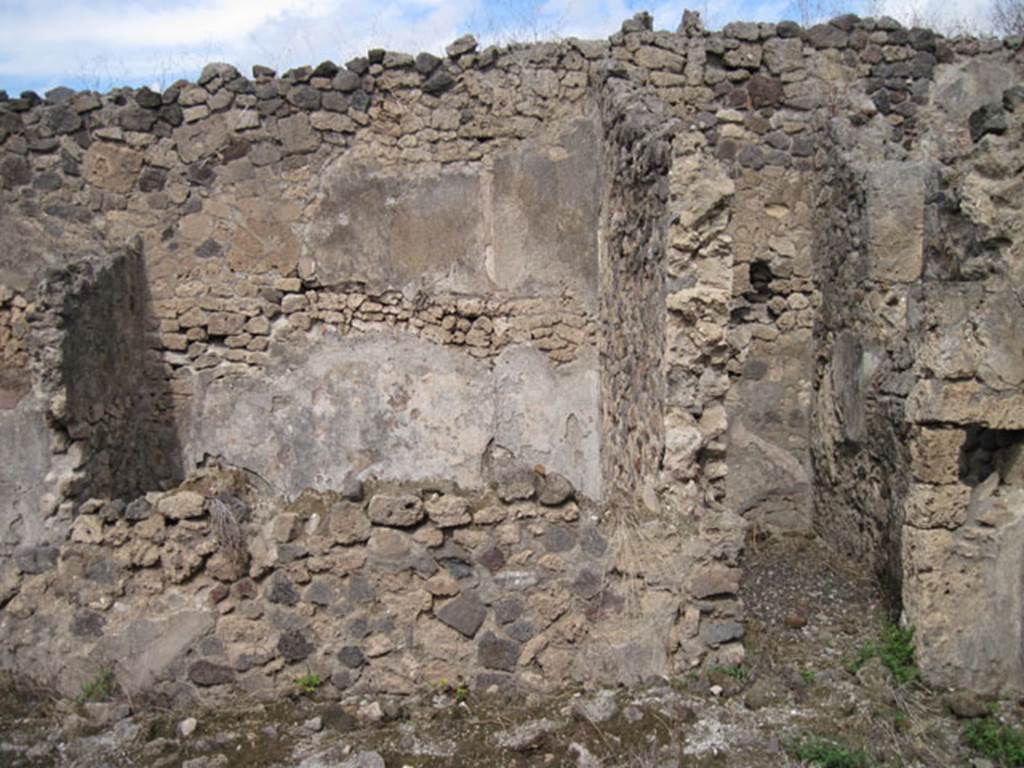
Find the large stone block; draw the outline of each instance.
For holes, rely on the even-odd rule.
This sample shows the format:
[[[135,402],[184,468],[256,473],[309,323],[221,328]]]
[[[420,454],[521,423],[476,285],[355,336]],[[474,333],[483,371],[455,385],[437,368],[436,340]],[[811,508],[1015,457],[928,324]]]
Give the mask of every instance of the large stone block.
[[[869,276],[875,280],[887,283],[911,282],[920,277],[923,268],[925,203],[927,181],[930,171],[928,164],[891,161],[871,166],[867,173],[867,209]]]
[[[1024,656],[1022,642],[1024,627],[1024,599],[1020,587],[1024,574],[1024,493],[1020,489],[1002,489],[998,501],[1005,507],[1002,525],[994,526],[968,526],[956,532],[904,527],[902,548],[903,570],[903,603],[908,621],[916,628],[915,639],[918,663],[927,682],[935,685],[970,689],[983,694],[1017,696],[1024,690]]]

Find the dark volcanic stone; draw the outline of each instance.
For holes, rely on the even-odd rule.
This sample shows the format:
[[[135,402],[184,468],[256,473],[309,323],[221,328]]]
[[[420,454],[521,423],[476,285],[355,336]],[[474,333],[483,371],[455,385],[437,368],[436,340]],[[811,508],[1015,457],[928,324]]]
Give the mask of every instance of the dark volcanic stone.
[[[560,553],[570,551],[576,544],[576,538],[573,532],[569,529],[563,526],[550,525],[546,528],[542,540],[546,551],[550,553]]]
[[[350,71],[358,75],[363,75],[368,71],[370,62],[366,57],[357,57],[346,62],[346,68]]]
[[[321,96],[319,91],[311,86],[307,85],[297,85],[288,90],[285,97],[288,102],[303,110],[315,110],[319,108]]]
[[[560,473],[550,472],[540,482],[538,501],[544,506],[559,506],[574,497],[575,490],[571,482]]]
[[[415,57],[415,68],[420,74],[429,75],[442,63],[441,59],[427,52],[422,52]]]
[[[125,509],[125,519],[132,521],[140,521],[149,517],[152,511],[152,505],[143,496],[130,502]]]
[[[265,590],[265,597],[269,602],[287,605],[294,605],[299,602],[299,595],[291,581],[284,574],[276,573],[270,580]]]
[[[145,109],[137,107],[129,107],[121,111],[119,118],[120,125],[126,130],[138,132],[149,132],[158,119],[159,115],[151,109]]]
[[[478,559],[478,562],[487,568],[492,571],[498,570],[504,566],[506,562],[506,557],[500,548],[496,547],[492,547],[481,554]]]
[[[437,618],[465,636],[471,638],[477,633],[486,616],[486,609],[473,592],[465,592],[446,604],[436,612]]]
[[[188,671],[188,678],[196,685],[206,687],[225,684],[231,682],[234,678],[234,673],[230,668],[205,660],[200,660],[193,664]]]
[[[15,563],[20,571],[27,574],[39,574],[56,567],[60,551],[55,547],[48,545],[18,547],[15,551]]]
[[[517,642],[524,643],[528,641],[537,634],[537,630],[535,626],[529,622],[523,621],[517,621],[509,626],[505,631],[512,638]]]
[[[765,163],[763,153],[759,146],[752,145],[748,145],[741,150],[738,157],[738,160],[742,166],[756,170],[763,168]]]
[[[79,637],[100,637],[103,633],[106,622],[106,618],[102,614],[86,610],[82,610],[75,615],[72,621],[70,629],[72,634]]]
[[[167,171],[156,167],[146,167],[139,176],[139,189],[143,192],[154,192],[161,191],[165,186],[167,179]]]
[[[432,95],[437,95],[446,91],[455,85],[455,80],[445,69],[438,69],[426,80],[422,86],[422,90],[426,93]]]
[[[753,75],[746,84],[753,108],[758,109],[766,107],[776,107],[781,104],[784,96],[783,83],[778,79],[761,75]]]
[[[33,188],[43,191],[55,191],[61,188],[63,184],[60,174],[52,171],[48,171],[39,174],[34,178],[32,184]]]
[[[358,89],[351,94],[350,99],[350,106],[354,109],[365,112],[370,107],[370,97],[364,90]]]
[[[791,21],[781,21],[776,26],[776,34],[781,38],[792,38],[799,37],[802,31],[801,27],[798,23]]]
[[[353,669],[357,669],[361,667],[367,662],[364,654],[360,648],[356,646],[345,646],[338,652],[337,656],[340,662],[346,666]]]
[[[339,690],[346,690],[354,684],[358,678],[358,674],[354,674],[352,670],[345,669],[334,672],[331,677],[331,682],[333,686]]]
[[[31,168],[26,158],[16,155],[9,155],[0,162],[0,179],[4,181],[4,186],[8,189],[24,185],[29,183],[31,179]]]
[[[322,109],[335,112],[346,112],[349,107],[349,100],[345,94],[335,91],[327,91],[322,94]]]
[[[576,594],[585,599],[589,599],[598,595],[601,591],[603,586],[602,579],[600,575],[588,569],[585,569],[581,571],[573,582],[572,589]]]
[[[360,75],[350,70],[346,70],[338,72],[332,81],[332,86],[334,90],[344,93],[350,93],[359,89],[362,85],[362,79]]]
[[[806,30],[804,34],[804,39],[811,45],[816,48],[845,48],[848,37],[847,33],[836,27],[829,24],[818,24]]]
[[[1006,110],[1014,111],[1022,104],[1024,104],[1024,85],[1018,85],[1004,91],[1002,98],[1003,105]]]
[[[338,73],[340,68],[334,62],[327,60],[318,65],[313,71],[312,76],[313,77],[333,78]]]
[[[315,651],[315,646],[299,630],[292,630],[283,633],[279,639],[277,646],[278,650],[287,662],[291,663],[306,659],[309,655]]]
[[[595,527],[591,526],[587,526],[582,529],[580,536],[580,545],[582,550],[587,554],[596,557],[602,556],[607,551],[607,543]]]
[[[514,671],[519,657],[519,644],[512,640],[499,638],[492,632],[488,631],[481,637],[478,647],[478,661],[485,668],[510,672]]]
[[[183,121],[183,111],[179,105],[175,104],[167,104],[160,108],[158,112],[159,118],[172,126],[177,127],[181,125]]]
[[[971,114],[969,118],[970,135],[973,141],[978,142],[985,134],[1002,134],[1009,128],[1006,116],[1001,104],[992,103],[983,106]]]
[[[227,163],[241,158],[248,154],[250,148],[250,144],[247,140],[240,137],[231,137],[223,150],[221,151],[220,158],[223,163]]]
[[[493,605],[496,620],[500,624],[507,624],[513,622],[521,616],[523,611],[523,605],[517,598],[503,598]]]
[[[47,121],[51,129],[57,134],[64,134],[71,133],[78,130],[82,125],[82,120],[79,114],[68,104],[61,104],[48,111],[47,117]]]
[[[162,106],[163,102],[162,95],[151,91],[148,87],[144,87],[135,92],[135,101],[141,107],[148,109],[157,109]]]

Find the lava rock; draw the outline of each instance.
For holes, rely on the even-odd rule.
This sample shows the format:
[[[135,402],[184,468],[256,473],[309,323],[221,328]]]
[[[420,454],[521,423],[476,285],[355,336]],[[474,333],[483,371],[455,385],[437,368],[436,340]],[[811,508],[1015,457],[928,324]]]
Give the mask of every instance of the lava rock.
[[[437,618],[445,624],[469,638],[474,637],[485,619],[487,611],[476,595],[471,592],[465,592],[447,603],[435,613]]]
[[[306,659],[311,654],[315,651],[315,645],[311,642],[298,630],[290,630],[281,635],[277,644],[278,650],[287,662],[292,663]]]
[[[205,660],[199,660],[189,668],[188,675],[189,679],[198,686],[207,687],[225,684],[234,680],[234,673],[230,668]]]
[[[983,106],[973,112],[969,118],[969,128],[972,141],[977,142],[984,136],[988,134],[1004,134],[1008,128],[1008,124],[1005,112],[1001,104],[992,103]]]

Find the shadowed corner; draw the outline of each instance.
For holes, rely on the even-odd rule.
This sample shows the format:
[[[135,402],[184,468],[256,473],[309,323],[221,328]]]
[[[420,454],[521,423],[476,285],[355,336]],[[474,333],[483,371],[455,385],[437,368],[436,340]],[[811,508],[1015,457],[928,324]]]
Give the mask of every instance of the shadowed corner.
[[[174,402],[162,361],[150,349],[151,333],[157,333],[159,321],[153,315],[142,247],[133,245],[98,267],[80,289],[66,294],[62,310],[66,330],[62,344],[61,374],[66,390],[66,428],[69,439],[85,443],[80,497],[132,498],[153,489],[170,487],[183,479],[182,453],[176,426]]]

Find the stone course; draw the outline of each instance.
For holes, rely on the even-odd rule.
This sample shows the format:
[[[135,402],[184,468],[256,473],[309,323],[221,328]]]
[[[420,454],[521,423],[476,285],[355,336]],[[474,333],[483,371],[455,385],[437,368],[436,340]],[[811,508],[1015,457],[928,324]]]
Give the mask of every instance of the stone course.
[[[338,688],[402,693],[442,676],[547,688],[575,679],[615,684],[743,660],[744,608],[737,596],[744,539],[764,528],[816,533],[881,576],[917,633],[926,680],[995,693],[1021,694],[1021,384],[1021,41],[951,38],[891,21],[843,16],[815,26],[738,22],[712,33],[690,12],[676,32],[658,31],[639,13],[606,41],[569,40],[483,49],[466,35],[439,56],[375,50],[350,61],[244,75],[227,63],[208,64],[194,84],[0,99],[0,546],[0,664],[37,669],[70,694],[101,665],[133,656],[116,674],[124,690],[176,702],[244,693],[274,695],[308,666]]]

